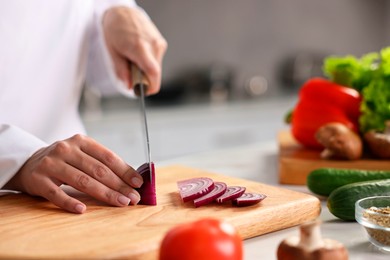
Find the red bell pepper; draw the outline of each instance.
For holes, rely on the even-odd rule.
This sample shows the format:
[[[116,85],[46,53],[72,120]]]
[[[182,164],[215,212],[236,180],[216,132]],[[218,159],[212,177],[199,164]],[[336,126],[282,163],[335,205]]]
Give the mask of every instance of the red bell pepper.
[[[360,110],[361,96],[359,92],[349,87],[345,87],[322,78],[313,78],[304,83],[299,92],[299,100],[292,113],[291,130],[293,135],[297,141],[306,147],[320,149],[324,147],[315,139],[315,134],[318,129],[325,124],[332,122],[338,122],[343,124],[354,131],[358,133],[358,121],[360,114]]]

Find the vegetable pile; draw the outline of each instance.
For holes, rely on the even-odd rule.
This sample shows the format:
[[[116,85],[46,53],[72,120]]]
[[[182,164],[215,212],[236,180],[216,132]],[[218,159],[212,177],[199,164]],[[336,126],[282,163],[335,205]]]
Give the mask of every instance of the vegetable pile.
[[[390,159],[390,46],[376,52],[368,53],[359,58],[351,55],[343,56],[329,56],[324,59],[323,68],[324,78],[311,78],[300,89],[298,102],[289,115],[287,122],[291,124],[291,132],[295,139],[305,147],[312,149],[322,149],[321,157],[328,159],[358,160],[364,156],[371,159]],[[327,205],[330,212],[338,218],[351,221],[355,220],[355,202],[359,199],[365,197],[390,194],[390,172],[353,169],[337,169],[328,168],[313,170],[307,177],[307,186],[313,193],[327,197]]]
[[[332,56],[325,59],[324,66],[324,74],[329,77],[331,81],[341,85],[350,87],[358,91],[362,94],[363,98],[361,106],[361,110],[362,114],[359,119],[360,131],[364,133],[370,130],[384,131],[385,127],[385,122],[390,119],[390,87],[390,47],[382,49],[379,53],[374,52],[366,54],[359,59],[351,55],[343,57]]]
[[[292,133],[298,141],[307,147],[312,148],[319,148],[323,147],[315,137],[317,130],[326,123],[335,122],[341,123],[350,129],[357,132],[358,128],[359,107],[361,100],[359,92],[350,88],[342,86],[321,78],[314,78],[307,81],[301,88],[299,94],[299,101],[294,110],[292,115],[291,128]]]
[[[374,157],[386,159],[390,158],[390,152],[382,153],[383,150],[390,151],[390,114],[390,46],[378,52],[369,53],[364,55],[360,58],[350,55],[342,57],[332,56],[325,58],[323,66],[323,71],[325,78],[311,78],[300,89],[298,102],[290,113],[286,121],[291,124],[291,131],[296,140],[304,146],[313,149],[327,149],[332,153],[326,153],[325,158],[333,158],[335,153],[338,159],[358,160],[361,156],[348,156],[343,143],[351,144],[350,140],[356,140],[355,135],[363,140],[359,141],[366,146]],[[321,137],[317,132],[320,128],[331,123],[336,123],[345,126],[351,132],[338,140],[337,154],[324,143],[319,141]]]
[[[194,178],[178,181],[177,184],[179,190],[180,196],[183,202],[193,201],[195,207],[198,207],[214,202],[221,204],[229,201],[235,206],[248,206],[256,204],[260,202],[266,198],[266,195],[262,194],[245,192],[247,188],[240,186],[227,186],[227,184],[223,182],[214,182],[211,178],[205,177],[197,177],[199,178]]]

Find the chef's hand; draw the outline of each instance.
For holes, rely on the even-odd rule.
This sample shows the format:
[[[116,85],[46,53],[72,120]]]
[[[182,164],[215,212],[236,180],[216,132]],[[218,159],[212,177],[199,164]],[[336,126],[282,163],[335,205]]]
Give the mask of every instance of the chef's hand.
[[[111,205],[118,206],[126,206],[130,204],[137,204],[140,199],[140,194],[133,188],[137,188],[142,185],[143,181],[142,177],[137,172],[111,151],[106,148],[87,136],[76,135],[68,139],[56,142],[49,146],[38,150],[22,167],[18,172],[4,188],[18,190],[33,195],[44,197],[59,207],[71,212],[78,213],[83,213],[86,209],[86,205],[65,193],[59,186],[63,184],[67,184],[77,189]]]
[[[162,60],[167,48],[167,43],[153,23],[143,12],[136,8],[120,7],[115,7],[106,11],[103,20],[103,29],[107,46],[112,58],[117,76],[130,88],[132,87],[130,62],[136,64],[146,75],[149,80],[150,85],[147,91],[148,95],[157,93],[160,89]]]

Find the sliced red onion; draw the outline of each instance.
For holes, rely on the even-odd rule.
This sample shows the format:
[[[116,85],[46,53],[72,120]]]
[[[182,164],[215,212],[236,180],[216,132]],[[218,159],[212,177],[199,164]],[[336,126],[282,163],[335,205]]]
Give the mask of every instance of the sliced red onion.
[[[214,188],[208,193],[194,200],[194,203],[195,207],[199,207],[210,203],[223,194],[227,190],[227,186],[226,183],[222,182],[214,182]]]
[[[147,163],[145,163],[143,164],[137,168],[137,172],[142,173],[146,171],[149,171],[150,167],[149,169],[149,164]]]
[[[228,186],[226,192],[216,199],[217,203],[223,203],[227,201],[235,199],[239,197],[245,193],[246,188],[241,186]]]
[[[266,195],[262,194],[254,193],[244,193],[243,195],[233,200],[232,199],[232,204],[236,206],[248,206],[256,204],[266,198]]]
[[[139,188],[135,189],[139,192],[140,196],[140,200],[138,204],[143,205],[157,205],[156,191],[155,180],[155,169],[154,164],[152,161],[149,168],[149,163],[145,163],[139,167],[137,168],[137,172],[142,176],[143,180],[143,185]],[[152,172],[152,174],[150,174],[150,169]],[[152,177],[152,179],[149,178]]]
[[[198,177],[177,182],[181,198],[182,198],[183,202],[185,202],[196,199],[210,192],[214,187],[214,183],[212,179],[207,177]]]

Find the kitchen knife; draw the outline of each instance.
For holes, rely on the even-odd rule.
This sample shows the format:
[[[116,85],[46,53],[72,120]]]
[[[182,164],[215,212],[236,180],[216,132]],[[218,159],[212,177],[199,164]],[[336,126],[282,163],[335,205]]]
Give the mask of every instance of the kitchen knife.
[[[145,147],[147,162],[149,166],[150,176],[150,180],[152,180],[151,151],[150,147],[149,134],[147,119],[145,101],[145,95],[147,90],[149,86],[149,84],[148,80],[143,72],[134,64],[132,64],[131,68],[134,93],[139,97],[141,106],[141,116],[143,121],[145,141]]]

